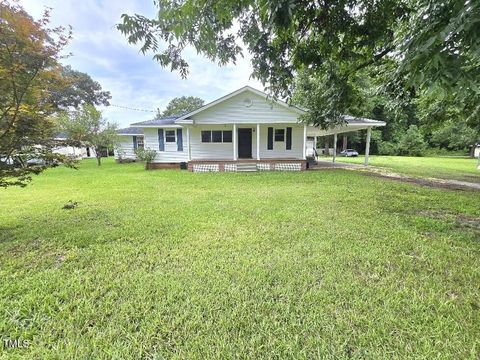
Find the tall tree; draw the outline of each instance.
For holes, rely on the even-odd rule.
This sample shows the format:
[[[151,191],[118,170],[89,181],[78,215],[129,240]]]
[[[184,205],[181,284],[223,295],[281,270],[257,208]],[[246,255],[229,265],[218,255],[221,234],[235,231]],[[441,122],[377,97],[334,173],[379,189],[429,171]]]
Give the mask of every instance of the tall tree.
[[[188,96],[183,96],[181,97],[177,97],[171,100],[168,104],[166,108],[163,112],[158,111],[156,118],[159,118],[174,115],[179,115],[187,113],[192,111],[204,105],[204,100],[198,97]]]
[[[122,15],[122,23],[117,26],[130,43],[142,43],[142,53],[153,52],[155,58],[161,65],[180,72],[184,78],[188,73],[188,63],[182,54],[189,44],[208,58],[221,64],[235,62],[244,50],[240,45],[240,39],[252,56],[253,76],[261,80],[270,92],[279,97],[291,97],[294,85],[294,79],[300,71],[308,71],[317,76],[325,76],[325,82],[330,85],[332,102],[312,102],[312,111],[304,119],[329,127],[317,114],[328,113],[332,115],[331,122],[340,122],[339,114],[351,105],[348,95],[349,78],[364,69],[376,69],[388,61],[395,60],[397,66],[386,73],[387,87],[419,92],[439,88],[457,98],[460,105],[474,102],[476,113],[480,112],[480,78],[477,73],[480,62],[480,27],[477,22],[480,17],[480,2],[468,0],[387,0],[373,1],[369,0],[309,1],[302,0],[188,1],[159,0],[155,2],[159,9],[155,18],[151,19],[141,15]]]
[[[83,106],[72,111],[66,111],[61,114],[59,120],[62,130],[64,130],[69,138],[82,144],[93,147],[96,153],[97,165],[101,166],[101,157],[104,150],[113,148],[117,141],[117,136],[116,131],[118,127],[115,123],[109,123],[93,105],[85,104]]]
[[[77,108],[83,104],[98,105],[103,105],[108,106],[112,95],[107,91],[103,91],[101,86],[98,82],[93,80],[88,74],[78,71],[72,69],[71,66],[68,65],[62,68],[62,75],[67,85],[63,88],[53,93],[53,100],[57,106],[64,108],[71,107]]]
[[[62,90],[65,85],[62,79],[59,61],[61,51],[70,39],[70,32],[61,27],[49,28],[49,14],[47,10],[39,21],[35,21],[17,4],[0,1],[0,186],[4,187],[14,185],[25,186],[34,174],[38,174],[46,168],[61,162],[71,165],[73,161],[53,151],[60,144],[52,139],[56,126],[50,115],[57,111],[51,94]],[[43,165],[28,166],[28,162],[34,158],[37,164]]]

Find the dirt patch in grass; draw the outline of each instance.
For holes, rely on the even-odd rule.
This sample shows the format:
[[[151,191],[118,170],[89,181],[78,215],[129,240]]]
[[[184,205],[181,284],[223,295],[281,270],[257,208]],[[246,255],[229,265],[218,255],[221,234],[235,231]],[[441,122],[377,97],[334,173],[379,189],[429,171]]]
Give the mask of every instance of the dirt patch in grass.
[[[436,219],[449,221],[454,222],[456,226],[463,229],[467,228],[480,233],[480,218],[478,217],[468,215],[464,214],[457,214],[450,212],[444,211],[428,210],[424,210],[417,213],[417,214],[431,218]]]
[[[387,171],[376,169],[370,168],[372,169],[361,169],[362,173],[369,176],[373,176],[409,183],[425,186],[437,188],[441,188],[453,190],[457,190],[480,191],[480,184],[463,181],[442,179],[430,178],[426,178],[412,177],[389,172]]]

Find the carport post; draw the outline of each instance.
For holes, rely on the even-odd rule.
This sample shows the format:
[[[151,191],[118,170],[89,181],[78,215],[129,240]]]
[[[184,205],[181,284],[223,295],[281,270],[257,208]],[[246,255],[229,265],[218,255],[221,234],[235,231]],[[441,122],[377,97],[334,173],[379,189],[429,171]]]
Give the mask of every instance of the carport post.
[[[367,130],[366,146],[365,151],[365,160],[364,165],[367,166],[368,166],[369,154],[370,147],[371,131],[371,127],[368,127]]]
[[[333,157],[332,162],[335,162],[336,160],[336,151],[337,137],[337,133],[334,133],[333,148]]]

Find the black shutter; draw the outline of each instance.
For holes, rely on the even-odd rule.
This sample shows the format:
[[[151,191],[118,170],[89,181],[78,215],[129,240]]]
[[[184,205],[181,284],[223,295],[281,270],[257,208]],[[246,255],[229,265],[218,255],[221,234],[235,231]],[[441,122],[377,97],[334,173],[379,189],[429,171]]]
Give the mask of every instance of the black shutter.
[[[291,150],[292,148],[292,129],[291,127],[287,127],[286,130],[286,150]]]
[[[162,129],[158,129],[158,133],[159,147],[159,151],[163,151],[165,150],[164,137],[164,130]]]
[[[273,150],[273,127],[268,127],[268,133],[267,146],[267,150]]]
[[[183,151],[183,142],[182,129],[177,129],[177,151]]]
[[[137,150],[138,145],[137,142],[137,137],[135,136],[133,136],[133,146],[134,150]]]

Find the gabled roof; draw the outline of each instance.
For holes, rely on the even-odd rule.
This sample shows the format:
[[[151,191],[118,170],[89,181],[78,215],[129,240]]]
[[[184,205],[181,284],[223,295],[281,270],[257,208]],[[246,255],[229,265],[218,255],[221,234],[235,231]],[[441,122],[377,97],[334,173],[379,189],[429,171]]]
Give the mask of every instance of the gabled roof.
[[[183,120],[187,119],[192,116],[208,109],[237,95],[247,91],[251,92],[266,99],[270,98],[267,94],[259,90],[253,88],[249,86],[245,86],[237,90],[218,99],[211,102],[193,111],[178,117],[175,121],[177,123],[182,123],[182,119]],[[290,105],[283,101],[276,99],[272,99],[272,101],[282,106],[300,114],[304,113],[306,111],[296,106]]]
[[[130,127],[126,128],[118,129],[117,132],[118,135],[143,135],[144,133],[143,129],[141,128],[137,128]]]
[[[173,125],[175,124],[175,120],[179,118],[182,115],[171,115],[173,116],[169,116],[156,119],[149,120],[141,122],[133,123],[130,125],[133,127],[152,127],[166,125]]]

